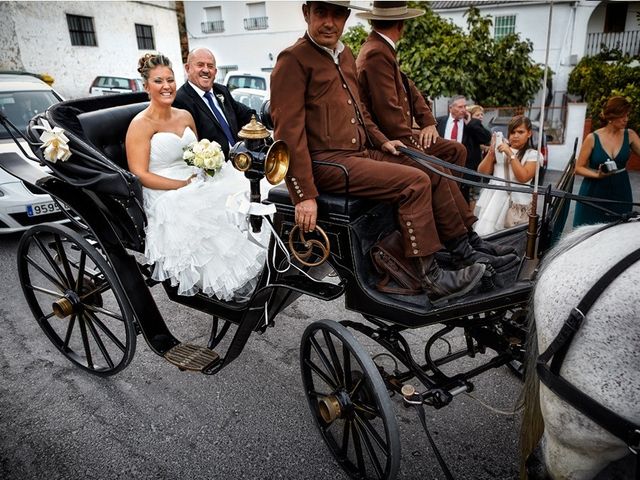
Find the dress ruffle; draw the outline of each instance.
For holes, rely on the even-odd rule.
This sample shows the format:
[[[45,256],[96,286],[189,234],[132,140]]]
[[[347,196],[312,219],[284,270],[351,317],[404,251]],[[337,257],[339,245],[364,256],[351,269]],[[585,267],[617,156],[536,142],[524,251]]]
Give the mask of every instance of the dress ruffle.
[[[257,245],[248,239],[247,234],[230,221],[225,208],[227,197],[240,191],[249,191],[249,181],[229,164],[225,164],[222,170],[213,177],[198,179],[179,189],[164,191],[144,189],[145,208],[148,218],[145,252],[146,263],[153,265],[152,279],[159,281],[169,280],[173,286],[177,286],[179,295],[193,295],[199,292],[225,300],[231,300],[240,288],[244,293],[255,287],[257,277],[262,270],[266,256],[266,249]],[[171,155],[172,161],[157,158],[150,164],[156,167],[155,173],[164,174],[170,173],[172,178],[188,178],[193,170],[181,160],[182,148],[175,152],[168,152],[166,142],[174,142],[181,137],[160,137],[163,148],[157,148],[165,155]],[[265,246],[268,242],[268,233],[264,231],[261,240]],[[152,141],[152,158],[156,152]],[[185,143],[185,134],[180,142]]]

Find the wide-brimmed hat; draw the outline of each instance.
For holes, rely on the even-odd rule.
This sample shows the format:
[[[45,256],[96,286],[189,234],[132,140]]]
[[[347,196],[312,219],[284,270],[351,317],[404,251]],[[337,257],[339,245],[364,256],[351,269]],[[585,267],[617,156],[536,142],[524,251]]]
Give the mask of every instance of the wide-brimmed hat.
[[[374,1],[372,11],[361,13],[357,13],[356,16],[367,20],[402,20],[409,19],[421,16],[425,14],[425,10],[413,8],[407,8],[407,1]],[[335,4],[339,2],[331,2]]]
[[[315,0],[309,0],[305,3],[309,3],[309,1],[319,1],[323,3],[327,3],[343,7],[349,9],[360,10],[366,12],[371,12],[368,8],[355,5],[351,4],[351,2],[349,1],[335,1]]]

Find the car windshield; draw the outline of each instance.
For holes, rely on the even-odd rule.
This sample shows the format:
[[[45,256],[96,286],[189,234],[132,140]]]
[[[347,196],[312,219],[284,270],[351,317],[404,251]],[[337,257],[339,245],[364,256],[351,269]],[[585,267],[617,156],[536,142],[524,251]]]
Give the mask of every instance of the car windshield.
[[[231,76],[228,80],[227,87],[231,90],[238,88],[252,88],[260,90],[266,90],[266,83],[264,79],[259,77],[251,76]]]
[[[26,128],[32,117],[39,113],[43,112],[50,106],[60,101],[52,91],[18,91],[14,92],[0,92],[0,110],[22,133],[26,133]],[[4,128],[0,128],[0,139],[4,139],[11,138],[9,134]]]
[[[239,92],[235,89],[232,93],[232,95],[236,101],[242,103],[257,112],[259,112],[265,97],[261,95],[250,93]]]

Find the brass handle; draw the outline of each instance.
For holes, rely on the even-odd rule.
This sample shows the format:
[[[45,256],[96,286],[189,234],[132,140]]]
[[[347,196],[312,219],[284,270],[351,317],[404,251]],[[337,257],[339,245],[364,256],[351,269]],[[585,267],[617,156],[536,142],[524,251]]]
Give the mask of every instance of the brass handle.
[[[328,237],[323,229],[318,226],[315,227],[322,237],[324,243],[318,240],[314,239],[309,240],[305,239],[303,231],[296,224],[289,233],[289,250],[298,261],[305,266],[312,267],[318,266],[326,261],[330,253],[330,243]],[[322,257],[316,262],[306,262],[313,252],[314,247],[318,247],[322,252]],[[303,244],[306,250],[302,252],[298,252],[294,247],[294,238],[295,232],[298,232],[299,241]]]

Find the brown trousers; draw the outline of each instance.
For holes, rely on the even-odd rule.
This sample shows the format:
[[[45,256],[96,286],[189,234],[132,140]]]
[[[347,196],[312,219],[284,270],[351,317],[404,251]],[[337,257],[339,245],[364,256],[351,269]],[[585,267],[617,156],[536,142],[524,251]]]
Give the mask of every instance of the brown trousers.
[[[459,191],[452,192],[450,183],[456,183],[430,172],[426,172],[408,157],[389,155],[376,150],[365,150],[358,152],[349,152],[337,151],[316,153],[312,156],[318,160],[338,163],[346,167],[349,173],[349,194],[394,203],[398,209],[398,221],[404,242],[404,252],[407,257],[415,257],[431,255],[442,248],[442,242],[461,236],[467,232],[470,212]],[[345,189],[344,177],[340,169],[314,164],[313,168],[314,180],[319,190],[330,193],[344,193]],[[458,204],[457,195],[465,207]]]

